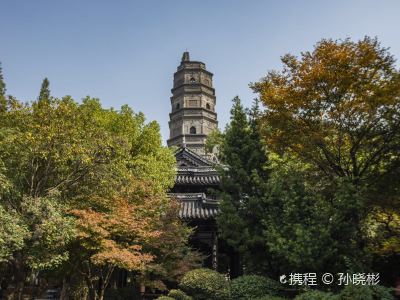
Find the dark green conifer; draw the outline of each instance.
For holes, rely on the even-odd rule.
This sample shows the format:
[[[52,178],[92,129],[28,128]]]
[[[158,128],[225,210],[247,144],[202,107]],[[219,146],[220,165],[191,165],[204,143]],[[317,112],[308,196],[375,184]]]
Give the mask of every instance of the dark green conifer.
[[[6,97],[5,92],[6,94],[6,85],[4,81],[1,64],[0,62],[0,112],[4,112],[6,109],[7,104]]]
[[[6,89],[6,85],[4,81],[2,70],[1,63],[0,64],[0,97],[5,97]]]
[[[217,219],[223,238],[241,255],[247,267],[252,265],[266,252],[264,248],[259,242],[262,229],[260,222],[260,214],[263,210],[261,197],[265,194],[265,189],[268,176],[267,165],[268,161],[266,151],[260,136],[260,127],[257,119],[260,113],[257,102],[250,112],[244,109],[239,98],[235,97],[233,101],[233,106],[231,110],[231,120],[226,129],[221,149],[222,162],[228,167],[221,171],[221,212]]]
[[[43,81],[41,87],[38,99],[38,101],[50,100],[50,96],[49,81],[46,76]]]

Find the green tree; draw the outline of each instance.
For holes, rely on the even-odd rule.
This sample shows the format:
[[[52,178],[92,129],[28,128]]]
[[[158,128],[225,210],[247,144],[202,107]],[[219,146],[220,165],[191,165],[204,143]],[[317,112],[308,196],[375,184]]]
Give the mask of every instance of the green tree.
[[[381,47],[377,39],[365,38],[355,43],[347,39],[343,41],[323,40],[318,43],[312,52],[307,51],[301,54],[301,59],[287,53],[282,59],[284,66],[282,71],[272,71],[261,81],[252,85],[266,108],[263,120],[271,129],[265,137],[270,148],[276,151],[292,151],[302,159],[314,165],[324,174],[329,177],[346,177],[355,184],[374,184],[387,174],[399,170],[400,136],[400,71],[396,69],[394,57],[385,48]]]
[[[224,136],[224,134],[218,129],[214,130],[207,136],[207,138],[205,148],[206,148],[206,152],[211,154],[212,153],[216,154],[219,158],[220,152],[220,148],[221,148]]]
[[[146,123],[143,114],[134,112],[127,105],[118,110],[102,108],[99,100],[86,97],[80,105],[68,97],[46,101],[39,100],[29,104],[24,104],[12,98],[8,99],[8,110],[0,112],[0,156],[2,180],[8,183],[0,195],[1,205],[9,215],[14,209],[18,214],[24,227],[28,230],[28,234],[8,258],[7,271],[3,274],[16,274],[18,269],[20,276],[16,277],[21,291],[27,276],[41,270],[60,270],[66,282],[78,274],[88,271],[87,266],[92,264],[90,290],[106,287],[108,280],[102,281],[101,274],[116,267],[136,270],[143,274],[157,274],[157,279],[176,278],[186,266],[182,262],[190,262],[190,249],[185,245],[190,231],[179,221],[176,209],[172,209],[173,204],[166,196],[166,191],[174,184],[175,162],[173,153],[162,145],[158,124],[154,122]],[[129,264],[122,254],[140,248],[152,259],[152,263],[138,269]],[[117,211],[116,199],[129,199],[127,209]],[[98,217],[99,226],[91,228],[84,227],[93,215]],[[135,224],[143,226],[141,235],[134,235],[135,231],[127,230]],[[164,232],[163,228],[173,228],[174,239]],[[138,214],[120,216],[122,211],[132,211]],[[91,299],[101,299],[101,294],[91,293]],[[158,231],[158,240],[151,236],[151,231]],[[151,227],[145,227],[147,218]],[[13,278],[3,278],[3,283]],[[149,237],[137,240],[137,236]],[[147,268],[155,268],[151,273]],[[160,258],[164,253],[166,258]]]
[[[50,84],[48,78],[44,78],[42,82],[40,92],[38,97],[38,101],[50,100],[50,90],[49,86]]]
[[[282,158],[275,154],[270,155],[271,169],[267,192],[261,200],[266,209],[263,217],[260,222],[264,225],[263,238],[270,252],[271,270],[276,275],[287,273],[295,270],[299,272],[315,272],[319,273],[330,272],[342,272],[346,270],[350,272],[362,271],[369,258],[362,250],[359,237],[360,227],[359,220],[354,220],[354,215],[358,213],[362,206],[361,196],[350,182],[342,181],[336,184],[337,189],[331,193],[326,192],[326,181],[320,178],[314,178],[312,165],[303,163],[295,158],[286,156]]]
[[[385,249],[395,250],[397,241],[390,231],[397,226],[393,221],[393,213],[383,216],[382,211],[399,211],[400,135],[400,72],[396,67],[394,57],[374,39],[367,37],[357,42],[349,40],[323,40],[317,43],[313,51],[305,51],[299,58],[289,54],[282,57],[283,69],[279,71],[270,71],[264,79],[252,85],[265,107],[261,122],[269,129],[263,132],[263,137],[272,151],[292,157],[309,166],[308,170],[298,188],[314,193],[315,204],[306,200],[308,196],[301,191],[300,198],[296,198],[296,193],[288,198],[289,189],[280,191],[286,205],[298,199],[309,203],[304,215],[298,217],[307,223],[309,213],[318,219],[326,209],[333,215],[325,221],[326,234],[337,244],[331,249],[336,249],[339,258],[338,263],[346,257],[350,269],[357,269],[364,263],[365,269],[369,265],[367,256],[362,263],[357,258],[368,252],[366,246],[372,242],[376,249],[384,250],[383,244],[392,244]],[[320,216],[314,214],[312,207],[321,202]],[[289,231],[281,247],[290,246]],[[387,223],[390,218],[390,226],[380,226],[378,222]],[[282,236],[285,225],[278,230]],[[332,230],[336,225],[342,231]],[[342,223],[347,227],[338,226]]]
[[[4,209],[2,205],[0,205],[0,264],[6,262],[11,258],[13,253],[18,250],[22,249],[24,242],[25,237],[27,234],[27,229],[23,225],[17,213],[13,212],[9,212]]]
[[[6,85],[4,81],[1,64],[0,62],[0,112],[3,111],[5,111],[6,107]]]
[[[1,63],[0,64],[0,94],[1,96],[5,96],[6,89],[6,85],[4,81],[2,70]]]
[[[260,238],[262,228],[259,222],[263,212],[258,199],[265,193],[265,186],[268,176],[268,161],[265,147],[261,140],[259,124],[257,118],[257,106],[254,107],[251,113],[244,109],[238,97],[233,100],[233,106],[231,110],[231,120],[226,129],[221,147],[221,161],[228,166],[221,169],[221,195],[220,214],[216,218],[223,237],[230,245],[240,253],[248,268],[260,267],[260,261],[266,261],[262,258],[267,254]]]

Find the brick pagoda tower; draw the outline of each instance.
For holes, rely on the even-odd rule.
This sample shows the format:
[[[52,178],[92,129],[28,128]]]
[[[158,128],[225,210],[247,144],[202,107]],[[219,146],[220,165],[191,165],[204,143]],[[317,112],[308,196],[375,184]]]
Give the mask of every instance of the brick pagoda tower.
[[[167,142],[169,146],[176,146],[180,147],[184,146],[196,153],[201,155],[205,155],[205,143],[207,135],[217,128],[218,123],[215,108],[216,102],[215,91],[212,84],[212,80],[213,74],[207,70],[204,63],[197,61],[191,61],[188,52],[184,52],[182,58],[181,63],[175,72],[171,99],[172,110],[170,114],[169,129],[170,127],[170,136]]]

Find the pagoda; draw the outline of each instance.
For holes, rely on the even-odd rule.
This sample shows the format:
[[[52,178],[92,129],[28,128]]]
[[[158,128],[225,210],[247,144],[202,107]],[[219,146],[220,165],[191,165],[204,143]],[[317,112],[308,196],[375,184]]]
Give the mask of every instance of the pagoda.
[[[215,92],[212,83],[213,74],[207,70],[204,63],[197,61],[191,61],[188,52],[184,52],[179,66],[174,74],[171,102],[171,109],[169,125],[170,135],[167,142],[169,147],[176,147],[175,155],[177,163],[177,173],[174,186],[169,195],[180,202],[180,218],[186,221],[190,226],[194,227],[194,233],[191,239],[191,246],[205,255],[204,266],[218,269],[218,238],[215,217],[218,212],[218,200],[214,195],[220,184],[220,178],[216,169],[218,162],[214,153],[206,154],[205,145],[207,137],[212,131],[217,129],[218,122],[215,110],[216,101]]]

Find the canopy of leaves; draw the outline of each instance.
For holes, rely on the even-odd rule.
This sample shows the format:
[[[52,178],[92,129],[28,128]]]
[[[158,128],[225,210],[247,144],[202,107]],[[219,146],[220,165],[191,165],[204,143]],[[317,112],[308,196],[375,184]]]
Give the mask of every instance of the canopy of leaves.
[[[75,235],[74,218],[65,215],[62,205],[57,199],[48,197],[36,198],[31,198],[27,197],[22,199],[20,215],[29,233],[24,240],[23,256],[31,270],[39,270],[55,268],[68,259],[69,255],[65,247],[74,239]]]
[[[381,47],[377,40],[366,37],[358,42],[323,40],[317,43],[313,52],[303,52],[300,58],[287,54],[282,59],[284,66],[282,71],[272,71],[261,81],[252,85],[266,108],[264,119],[271,129],[267,137],[268,145],[277,152],[291,150],[307,161],[314,164],[328,176],[347,177],[355,181],[376,179],[383,172],[389,172],[394,165],[398,165],[400,144],[400,73],[395,67],[395,60],[386,49]]]
[[[333,272],[343,270],[358,270],[368,262],[368,257],[363,251],[361,245],[365,239],[360,230],[360,223],[361,215],[364,210],[360,195],[348,181],[340,181],[335,184],[337,188],[334,193],[326,192],[323,180],[317,181],[309,179],[312,168],[308,165],[304,164],[293,158],[280,158],[276,155],[270,155],[271,169],[272,169],[266,194],[259,200],[263,203],[264,215],[260,222],[265,226],[262,236],[270,252],[271,269],[279,270],[278,274],[295,270],[301,272],[312,269],[317,272]]]
[[[270,71],[265,78],[252,86],[265,108],[262,114],[262,122],[266,130],[261,133],[269,148],[280,155],[295,160],[309,169],[305,172],[282,173],[283,169],[276,169],[270,180],[268,196],[265,200],[271,209],[270,218],[266,218],[266,239],[272,252],[283,254],[288,258],[306,261],[309,253],[321,258],[319,263],[327,259],[326,263],[330,266],[328,256],[338,257],[337,263],[346,259],[349,269],[358,269],[361,263],[354,258],[363,256],[365,264],[369,259],[360,253],[375,253],[395,258],[398,253],[398,210],[400,206],[400,180],[400,75],[393,56],[375,39],[367,37],[359,41],[343,40],[321,40],[312,51],[303,52],[299,58],[289,54],[282,57],[283,69],[279,71]],[[278,226],[278,222],[283,222],[283,226]],[[314,240],[313,236],[321,237]],[[338,251],[334,256],[332,251]],[[302,226],[307,223],[308,228]]]
[[[23,248],[24,244],[24,240],[28,234],[27,228],[24,225],[15,212],[9,212],[4,209],[2,205],[0,205],[0,263],[7,261],[11,258],[14,252],[19,250]]]
[[[365,223],[368,236],[369,234],[371,245],[371,250],[381,255],[400,255],[400,215],[398,211],[387,209],[376,209],[373,211],[371,211]]]
[[[62,266],[65,273],[78,272],[87,275],[88,282],[102,281],[105,287],[114,267],[146,273],[157,274],[163,279],[167,277],[176,278],[190,267],[190,250],[186,243],[190,231],[179,220],[175,203],[166,197],[166,192],[174,183],[175,161],[172,151],[162,145],[158,124],[154,122],[146,123],[143,114],[133,112],[127,105],[118,110],[102,108],[99,100],[87,97],[79,104],[69,97],[58,99],[50,97],[48,83],[44,81],[41,94],[43,99],[26,104],[9,97],[4,110],[0,112],[0,175],[1,186],[0,202],[2,221],[13,218],[14,214],[21,220],[21,227],[16,223],[11,226],[6,223],[0,226],[7,226],[0,238],[2,244],[4,238],[6,251],[0,257],[9,260],[11,269],[21,264],[28,270],[48,269]]]

